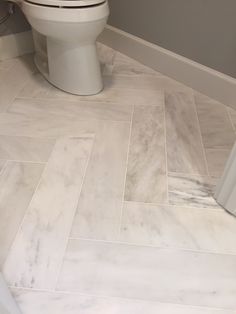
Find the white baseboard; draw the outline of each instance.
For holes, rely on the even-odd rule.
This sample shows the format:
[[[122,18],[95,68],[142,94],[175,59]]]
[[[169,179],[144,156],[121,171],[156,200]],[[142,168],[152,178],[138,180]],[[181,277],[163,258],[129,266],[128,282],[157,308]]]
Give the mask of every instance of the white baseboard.
[[[18,33],[16,34],[12,34],[0,37],[0,59],[1,61],[7,59],[12,58],[26,54],[34,51],[34,46],[33,42],[32,33],[31,31],[27,31],[25,32]]]
[[[170,51],[125,32],[111,26],[107,26],[107,27],[100,37],[100,41],[114,49],[119,51],[140,62],[145,65],[150,67],[204,94],[236,109],[236,79],[181,56]]]

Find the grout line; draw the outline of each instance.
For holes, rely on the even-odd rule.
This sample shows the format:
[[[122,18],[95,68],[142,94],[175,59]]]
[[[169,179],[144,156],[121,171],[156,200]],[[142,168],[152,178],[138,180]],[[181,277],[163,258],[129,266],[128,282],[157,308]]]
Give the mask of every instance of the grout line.
[[[53,294],[57,292],[57,291],[49,289],[45,289],[33,288],[26,287],[17,285],[17,286],[8,285],[9,290],[10,289],[17,290],[24,290],[30,292],[36,292],[40,293],[38,292],[45,293],[53,293]],[[70,293],[72,292],[67,292]]]
[[[167,143],[167,131],[166,114],[166,94],[164,90],[163,95],[164,96],[163,103],[163,108],[164,124],[164,130],[165,146],[165,150],[166,166],[166,184],[167,202],[169,205],[169,187],[168,164],[168,160]]]
[[[178,208],[180,207],[184,209],[187,209],[192,210],[190,209],[202,211],[204,214],[204,211],[209,211],[209,212],[213,211],[220,212],[225,212],[225,210],[221,207],[217,208],[201,207],[197,207],[180,204],[156,203],[148,203],[136,201],[126,201],[123,203],[132,204],[147,206],[160,207],[160,206],[165,207],[169,207]]]
[[[180,247],[168,246],[164,246],[151,244],[145,243],[147,244],[141,243],[130,242],[118,241],[113,241],[90,238],[76,237],[71,237],[70,236],[69,241],[82,241],[102,243],[109,244],[124,245],[132,247],[133,247],[153,248],[158,250],[175,251],[190,252],[199,254],[220,255],[232,256],[236,256],[236,252],[224,252],[218,251],[220,252],[215,251],[200,249],[195,249]]]
[[[12,162],[19,163],[23,163],[38,164],[42,164],[44,165],[48,162],[46,161],[34,161],[30,160],[32,161],[27,160],[23,160],[11,159],[7,159],[7,161]]]
[[[167,173],[169,174],[167,175],[172,176],[176,176],[191,177],[207,178],[210,179],[208,178],[213,176],[211,175],[206,174],[192,173],[176,172],[171,171]]]
[[[65,101],[78,104],[83,103],[88,103],[92,104],[92,105],[97,103],[107,105],[112,105],[117,106],[118,103],[120,106],[127,107],[127,106],[131,107],[133,106],[128,103],[122,103],[120,99],[116,100],[117,101],[112,100],[96,99],[87,99],[71,100],[72,99],[53,97],[55,98],[45,97],[46,98],[38,97],[23,97],[21,96],[16,98],[16,100],[29,100],[46,101],[50,102],[59,101]],[[149,105],[151,104],[146,105],[145,103],[141,103],[139,104],[134,104],[134,106],[146,106],[155,107],[159,107],[162,105]],[[116,87],[110,89],[114,90],[124,90],[123,88],[120,88]],[[130,91],[137,91],[137,89],[124,89]],[[164,90],[155,90],[156,92],[160,92],[160,93]],[[59,115],[61,114],[51,113],[51,115]],[[7,111],[7,113],[14,113],[16,112]],[[117,120],[119,121],[123,121],[123,120]],[[128,121],[129,120],[125,120],[124,121]],[[86,104],[83,105],[86,106]],[[107,120],[111,121],[108,119],[107,119]]]
[[[206,166],[207,175],[210,177],[211,176],[210,173],[207,160],[205,146],[204,148],[203,138],[201,130],[200,122],[197,110],[197,106],[195,98],[195,96],[193,96],[193,101],[194,109],[197,121],[198,129],[200,137],[201,144],[203,152],[204,159],[205,163],[205,168]]]
[[[37,139],[42,139],[42,140],[46,139],[51,140],[56,140],[56,138],[54,137],[41,137],[26,135],[16,135],[8,134],[10,135],[2,134],[0,132],[0,137],[7,137],[22,138]]]
[[[127,152],[126,165],[124,176],[124,182],[123,191],[122,202],[120,215],[118,229],[118,238],[120,237],[122,224],[123,214],[124,207],[125,195],[126,189],[126,185],[128,170],[129,159],[131,144],[132,129],[133,125],[133,121],[134,115],[135,107],[133,104],[133,108],[131,116],[130,127],[129,133],[128,146]]]
[[[63,137],[70,138],[92,138],[94,137],[93,132],[80,132],[79,134],[71,135],[64,135],[47,137],[39,136],[18,135],[11,135],[13,134],[8,135],[0,133],[0,138],[2,137],[27,138],[34,139],[39,140],[37,139],[45,140],[43,139],[52,140],[55,142],[52,145],[54,148],[56,140],[63,138]],[[123,123],[129,123],[129,121],[120,121]],[[121,122],[119,121],[110,121],[113,122]],[[81,121],[80,119],[79,121]]]
[[[120,99],[119,101],[106,100],[100,99],[95,99],[96,95],[94,96],[81,96],[77,95],[77,96],[78,98],[73,98],[70,96],[64,97],[52,97],[54,98],[46,97],[30,97],[18,96],[17,95],[16,100],[28,100],[43,101],[47,100],[48,102],[53,104],[57,101],[58,101],[64,104],[65,99],[68,103],[79,105],[83,108],[87,108],[85,107],[89,105],[87,104],[90,103],[92,108],[93,106],[94,108],[94,103],[98,102],[100,105],[101,103],[105,105],[109,104],[110,105],[113,101],[116,106],[118,101],[120,103]],[[128,107],[127,106],[133,107],[131,106],[133,105],[126,104],[122,106]],[[45,110],[41,110],[39,111],[43,111]],[[74,96],[75,97],[76,97],[76,95]],[[86,98],[81,98],[84,97]]]

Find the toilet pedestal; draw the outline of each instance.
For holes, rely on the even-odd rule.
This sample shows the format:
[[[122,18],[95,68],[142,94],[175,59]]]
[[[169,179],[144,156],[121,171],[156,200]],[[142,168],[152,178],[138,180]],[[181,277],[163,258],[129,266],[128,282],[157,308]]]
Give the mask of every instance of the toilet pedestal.
[[[78,46],[78,43],[63,42],[59,40],[50,38],[48,36],[47,41],[48,67],[49,69],[48,79],[52,84],[61,89],[73,94],[84,95],[91,95],[99,93],[103,89],[103,85],[99,60],[98,59],[96,45],[95,43],[88,43]]]
[[[22,9],[34,31],[34,38],[36,51],[35,62],[40,72],[44,75],[47,80],[57,87],[67,92],[78,95],[93,95],[98,93],[102,90],[103,86],[101,71],[96,46],[96,40],[105,28],[109,14],[109,9],[108,2],[104,0],[35,0],[28,1],[22,0]]]

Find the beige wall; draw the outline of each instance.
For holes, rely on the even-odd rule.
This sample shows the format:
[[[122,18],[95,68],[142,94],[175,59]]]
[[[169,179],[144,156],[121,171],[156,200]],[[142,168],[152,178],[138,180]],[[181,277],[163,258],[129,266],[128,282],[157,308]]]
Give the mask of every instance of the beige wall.
[[[109,24],[156,44],[167,49],[191,59],[236,78],[236,0],[109,0],[111,11],[111,15],[109,20]]]
[[[31,28],[30,27],[24,16],[18,7],[17,9],[16,7],[16,12],[14,16],[11,17],[8,21],[1,25],[0,26],[0,36],[4,36],[9,34],[22,32],[27,30]],[[6,3],[1,0],[0,1],[0,16],[3,17],[6,11]]]

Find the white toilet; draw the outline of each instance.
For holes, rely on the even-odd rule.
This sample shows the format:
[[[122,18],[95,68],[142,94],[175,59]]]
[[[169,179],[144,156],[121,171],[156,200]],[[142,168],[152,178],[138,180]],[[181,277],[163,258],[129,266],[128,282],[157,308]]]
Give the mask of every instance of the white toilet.
[[[103,84],[96,46],[96,39],[105,27],[109,13],[109,8],[107,0],[16,0],[13,2],[18,2],[33,29],[33,34],[36,52],[35,57],[35,62],[40,72],[44,75],[47,80],[57,87],[69,93],[80,95],[91,95],[99,93],[103,89]]]

